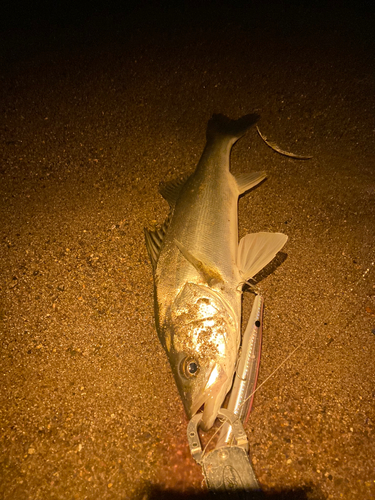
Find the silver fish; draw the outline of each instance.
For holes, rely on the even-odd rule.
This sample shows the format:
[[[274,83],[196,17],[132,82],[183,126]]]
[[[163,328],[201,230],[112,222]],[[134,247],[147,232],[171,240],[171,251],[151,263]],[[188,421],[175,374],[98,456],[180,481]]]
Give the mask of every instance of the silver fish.
[[[238,243],[238,197],[261,182],[266,176],[265,172],[252,172],[234,176],[230,172],[230,153],[232,145],[259,119],[258,115],[251,114],[234,121],[222,115],[213,115],[208,124],[206,146],[194,173],[184,179],[167,183],[161,187],[160,192],[169,203],[171,209],[170,214],[162,227],[154,231],[145,230],[146,244],[153,268],[155,291],[155,319],[159,338],[168,356],[178,389],[189,419],[203,406],[202,428],[206,430],[212,426],[227,394],[231,387],[238,358],[241,335],[241,300],[242,288],[245,283],[271,261],[287,240],[287,236],[280,233],[262,233],[248,234]]]

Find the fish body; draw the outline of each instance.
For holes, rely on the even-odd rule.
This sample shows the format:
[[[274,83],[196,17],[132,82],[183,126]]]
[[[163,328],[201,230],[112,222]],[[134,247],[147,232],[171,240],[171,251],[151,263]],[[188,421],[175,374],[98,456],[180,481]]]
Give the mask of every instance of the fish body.
[[[155,231],[145,230],[147,248],[153,265],[155,290],[155,318],[159,338],[167,354],[187,414],[190,419],[204,405],[202,427],[208,430],[212,425],[227,393],[231,388],[241,340],[241,301],[242,285],[268,263],[284,245],[287,237],[281,234],[261,233],[246,235],[238,245],[238,196],[262,181],[266,176],[265,172],[253,172],[235,177],[230,172],[230,152],[233,145],[258,119],[258,115],[247,115],[237,120],[232,120],[222,115],[214,115],[208,123],[206,145],[201,158],[193,174],[179,181],[174,181],[161,187],[161,193],[170,204],[171,213],[161,228]]]

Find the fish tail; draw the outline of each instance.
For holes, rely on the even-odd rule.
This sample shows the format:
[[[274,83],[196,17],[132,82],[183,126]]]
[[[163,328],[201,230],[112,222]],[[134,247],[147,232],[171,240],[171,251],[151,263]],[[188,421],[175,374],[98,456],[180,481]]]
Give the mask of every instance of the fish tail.
[[[236,120],[233,120],[221,114],[214,114],[208,123],[207,130],[207,140],[211,140],[219,136],[224,136],[232,138],[237,140],[244,135],[247,130],[257,122],[260,117],[256,114],[249,114],[242,117]]]

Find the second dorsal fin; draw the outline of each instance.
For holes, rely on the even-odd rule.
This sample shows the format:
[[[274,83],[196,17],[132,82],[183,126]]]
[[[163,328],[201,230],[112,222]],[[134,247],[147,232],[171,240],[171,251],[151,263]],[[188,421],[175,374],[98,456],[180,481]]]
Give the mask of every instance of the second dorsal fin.
[[[160,194],[162,195],[165,200],[169,203],[170,207],[174,207],[176,203],[181,191],[187,180],[190,176],[190,174],[183,175],[183,177],[166,182],[160,184],[159,189]]]

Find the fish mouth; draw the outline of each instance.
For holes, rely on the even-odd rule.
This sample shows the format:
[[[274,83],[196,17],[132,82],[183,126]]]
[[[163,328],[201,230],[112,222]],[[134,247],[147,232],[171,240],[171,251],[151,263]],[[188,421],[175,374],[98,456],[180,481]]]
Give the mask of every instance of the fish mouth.
[[[200,426],[205,431],[209,430],[212,426],[217,418],[218,412],[222,405],[226,395],[229,389],[230,381],[223,367],[215,363],[208,377],[205,385],[193,399],[190,406],[187,410],[188,415],[190,418],[197,413],[200,408],[204,405],[202,418]]]

